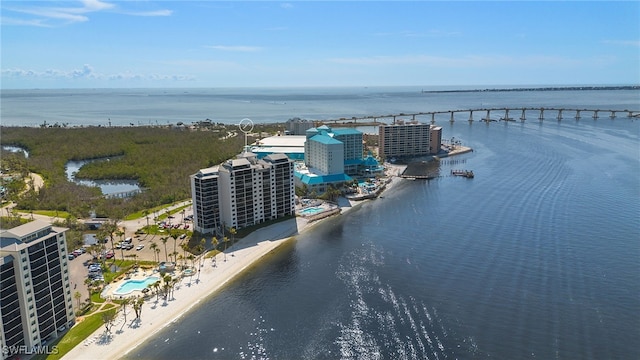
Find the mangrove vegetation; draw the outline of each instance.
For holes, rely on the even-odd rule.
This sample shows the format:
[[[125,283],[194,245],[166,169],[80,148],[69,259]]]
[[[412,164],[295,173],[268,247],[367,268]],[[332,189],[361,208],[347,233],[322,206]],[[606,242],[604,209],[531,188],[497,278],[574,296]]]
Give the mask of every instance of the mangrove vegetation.
[[[168,127],[0,127],[0,144],[8,146],[17,146],[28,151],[28,158],[20,153],[2,152],[2,167],[5,172],[16,171],[23,175],[28,172],[41,174],[44,179],[44,187],[37,189],[31,187],[21,188],[16,184],[12,184],[17,189],[10,194],[18,209],[26,211],[41,210],[65,211],[78,218],[87,216],[93,211],[97,215],[121,218],[137,211],[190,198],[190,176],[202,168],[213,166],[237,155],[244,145],[244,134],[238,131],[237,125],[216,124],[206,128]],[[80,185],[67,179],[65,168],[67,161],[77,161],[91,159],[105,159],[85,164],[76,174],[76,179],[105,180],[135,180],[144,191],[132,197],[121,199],[104,197],[99,188]],[[255,126],[254,131],[264,136],[271,135],[282,129],[282,124],[264,124]]]

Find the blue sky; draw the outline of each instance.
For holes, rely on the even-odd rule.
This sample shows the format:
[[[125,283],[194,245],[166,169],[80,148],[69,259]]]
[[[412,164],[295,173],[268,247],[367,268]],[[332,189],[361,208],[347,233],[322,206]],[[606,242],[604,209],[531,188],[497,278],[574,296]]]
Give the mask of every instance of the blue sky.
[[[1,5],[1,88],[199,87],[374,86],[416,86],[627,84],[640,84],[640,2],[636,1],[547,1],[535,2],[513,1],[446,1],[346,1],[234,2],[212,1],[20,1],[2,0]]]

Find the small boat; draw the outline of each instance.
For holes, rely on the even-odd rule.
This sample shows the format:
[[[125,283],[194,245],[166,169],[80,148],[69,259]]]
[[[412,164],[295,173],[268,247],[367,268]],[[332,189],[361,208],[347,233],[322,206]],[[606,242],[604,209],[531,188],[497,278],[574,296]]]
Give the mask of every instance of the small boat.
[[[469,170],[451,170],[451,174],[455,176],[460,176],[468,178],[474,178],[474,174],[473,171]]]

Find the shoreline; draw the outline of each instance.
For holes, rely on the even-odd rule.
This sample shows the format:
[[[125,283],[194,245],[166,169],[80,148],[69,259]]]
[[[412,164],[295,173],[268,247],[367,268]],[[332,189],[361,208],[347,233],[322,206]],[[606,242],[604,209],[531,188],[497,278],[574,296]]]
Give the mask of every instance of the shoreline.
[[[115,354],[119,354],[114,358],[123,359],[169,325],[174,323],[194,309],[217,294],[247,271],[259,264],[269,255],[296,241],[296,236],[316,227],[329,217],[310,222],[300,217],[259,229],[239,241],[227,250],[227,262],[223,253],[219,253],[215,258],[216,267],[213,266],[213,258],[204,260],[200,269],[200,280],[183,278],[176,288],[174,296],[164,300],[161,295],[159,301],[154,294],[144,303],[139,322],[134,321],[135,314],[131,306],[127,307],[127,320],[125,324],[122,311],[118,311],[110,337],[104,337],[105,329],[104,325],[97,330],[62,357],[62,359],[113,359]],[[341,210],[338,215],[346,213],[360,205],[365,201],[351,201],[341,196],[338,204]],[[387,191],[402,179],[392,174],[391,179],[383,193]]]
[[[105,329],[104,325],[97,330],[62,357],[62,359],[104,359],[123,358],[163,329],[215,295],[249,269],[258,264],[268,255],[280,250],[283,246],[295,240],[295,235],[303,233],[307,227],[306,221],[300,217],[259,229],[242,239],[228,249],[226,259],[223,253],[216,255],[215,268],[213,258],[203,260],[199,280],[187,277],[182,278],[173,295],[164,300],[161,295],[159,301],[154,294],[144,303],[139,322],[134,322],[135,314],[131,306],[127,307],[127,320],[125,324],[122,311],[118,311],[110,337],[104,337]]]

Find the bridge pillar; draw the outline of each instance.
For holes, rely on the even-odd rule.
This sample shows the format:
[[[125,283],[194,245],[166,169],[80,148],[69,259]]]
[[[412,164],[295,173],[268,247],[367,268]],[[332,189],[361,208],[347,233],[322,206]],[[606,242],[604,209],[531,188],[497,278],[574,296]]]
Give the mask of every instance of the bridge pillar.
[[[521,115],[520,120],[524,122],[526,119],[525,111],[526,111],[524,107],[522,110],[522,111]]]
[[[435,113],[431,113],[431,124],[435,124]]]
[[[616,118],[616,111],[611,111],[610,118],[612,119]]]
[[[509,109],[507,108],[505,108],[505,115],[504,120],[506,121],[510,121],[509,114]]]
[[[598,118],[598,114],[599,110],[594,110],[593,115],[593,119],[597,119]]]
[[[627,116],[630,118],[634,116],[633,115],[631,111],[629,111]]]
[[[470,110],[469,122],[473,122],[474,121],[473,118],[473,110]]]
[[[542,108],[540,109],[539,120],[543,120],[544,118],[544,108]]]
[[[576,112],[575,119],[578,120],[579,120],[581,116],[580,115],[581,110],[577,109],[579,110],[576,110]]]
[[[450,123],[454,123],[454,111],[451,111],[450,114]]]
[[[563,109],[559,109],[558,112],[557,119],[558,121],[562,120],[562,115]]]
[[[490,109],[487,109],[487,111],[485,119],[482,119],[488,123],[489,121],[490,123]]]

